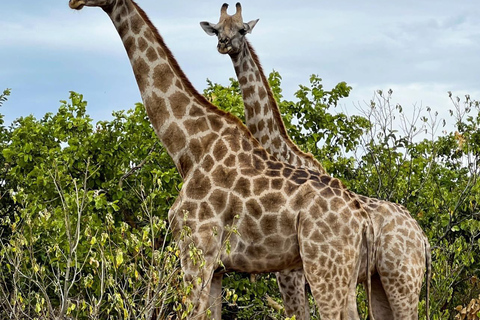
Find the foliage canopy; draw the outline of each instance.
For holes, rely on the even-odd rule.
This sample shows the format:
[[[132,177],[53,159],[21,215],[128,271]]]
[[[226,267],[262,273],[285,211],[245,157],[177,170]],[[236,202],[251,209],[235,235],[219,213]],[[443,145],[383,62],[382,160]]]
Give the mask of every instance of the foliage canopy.
[[[186,315],[182,302],[188,289],[182,283],[178,260],[178,250],[171,238],[166,217],[182,183],[173,163],[155,136],[141,103],[130,110],[114,112],[111,120],[94,123],[87,113],[87,104],[81,94],[71,92],[68,101],[62,101],[56,114],[47,114],[42,118],[22,117],[6,128],[0,115],[0,318],[43,318],[68,317],[82,319],[132,318],[149,319],[153,316]],[[406,116],[401,106],[392,103],[392,92],[378,91],[370,104],[362,107],[360,116],[348,116],[335,108],[352,88],[341,82],[329,91],[325,89],[320,78],[314,74],[307,85],[301,85],[295,95],[297,101],[287,101],[282,97],[281,76],[275,71],[268,77],[290,135],[304,151],[312,152],[331,174],[343,180],[347,186],[357,193],[400,203],[406,206],[424,229],[432,245],[433,273],[431,296],[431,319],[453,319],[457,311],[467,314],[465,306],[480,294],[478,277],[480,249],[479,197],[480,133],[479,103],[468,96],[463,100],[451,96],[453,129],[447,130],[431,109],[416,110],[413,117]],[[277,305],[281,302],[274,276],[268,275],[251,277],[243,274],[229,274],[224,281],[224,317],[234,315],[240,319],[284,319]],[[209,82],[204,94],[212,103],[240,117],[244,116],[239,84],[231,78],[228,87]],[[361,316],[366,317],[364,295],[358,297]],[[10,91],[6,89],[0,97],[0,106],[7,101]],[[424,294],[419,308],[424,312]]]

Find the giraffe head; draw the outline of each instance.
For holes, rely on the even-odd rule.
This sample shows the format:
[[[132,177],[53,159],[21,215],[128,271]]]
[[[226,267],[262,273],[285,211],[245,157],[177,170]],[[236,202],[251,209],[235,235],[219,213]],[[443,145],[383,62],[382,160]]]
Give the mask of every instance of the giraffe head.
[[[111,5],[117,1],[115,0],[69,0],[69,5],[71,9],[80,10],[85,6],[96,7],[105,7]]]
[[[227,12],[228,4],[224,3],[221,8],[221,13],[219,23],[215,24],[204,21],[200,23],[201,26],[208,35],[216,35],[218,38],[218,43],[217,48],[220,53],[225,54],[233,54],[238,53],[241,49],[245,35],[251,32],[258,21],[259,20],[253,20],[247,23],[243,22],[242,13],[242,9],[240,3],[236,3],[236,13],[233,15],[228,15]]]

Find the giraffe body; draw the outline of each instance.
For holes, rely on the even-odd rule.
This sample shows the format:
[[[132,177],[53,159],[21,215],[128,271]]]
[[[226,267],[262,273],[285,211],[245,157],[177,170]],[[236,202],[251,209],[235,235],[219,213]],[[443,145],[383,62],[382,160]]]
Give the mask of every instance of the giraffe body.
[[[404,207],[385,201],[352,194],[362,205],[372,219],[375,237],[376,260],[371,269],[367,265],[368,257],[363,257],[362,270],[359,274],[358,283],[367,282],[367,267],[372,276],[372,304],[371,309],[376,319],[418,319],[418,301],[426,264],[427,264],[427,288],[429,279],[430,248],[426,237],[418,224]],[[231,16],[226,13],[227,5],[222,6],[220,21],[216,24],[201,21],[202,28],[210,35],[216,35],[219,39],[217,48],[220,53],[227,54],[231,57],[243,95],[246,124],[249,129],[267,151],[278,159],[295,166],[306,168],[326,175],[325,170],[314,157],[301,151],[289,138],[279,110],[257,56],[250,44],[245,38],[246,34],[251,32],[258,20],[244,23],[241,14],[241,5],[237,3],[237,13]],[[297,315],[297,319],[308,319],[309,315],[304,308],[306,302],[303,287],[303,269],[284,270],[277,273],[277,278],[288,316]],[[355,291],[350,291],[349,310],[349,319],[358,319]],[[427,310],[428,308],[428,289],[427,291]]]
[[[193,88],[159,34],[142,9],[133,0],[70,0],[69,4],[72,9],[81,9],[85,6],[100,7],[109,15],[122,40],[130,60],[149,118],[158,137],[172,158],[184,182],[178,197],[169,212],[168,217],[174,236],[179,244],[185,283],[192,286],[187,300],[194,304],[189,319],[208,319],[207,310],[215,301],[219,290],[211,290],[211,283],[217,283],[220,278],[214,271],[238,271],[254,273],[303,268],[312,289],[322,319],[347,319],[348,292],[356,285],[363,247],[363,236],[368,228],[367,215],[358,202],[339,180],[313,171],[293,167],[270,156],[239,120],[213,106]]]

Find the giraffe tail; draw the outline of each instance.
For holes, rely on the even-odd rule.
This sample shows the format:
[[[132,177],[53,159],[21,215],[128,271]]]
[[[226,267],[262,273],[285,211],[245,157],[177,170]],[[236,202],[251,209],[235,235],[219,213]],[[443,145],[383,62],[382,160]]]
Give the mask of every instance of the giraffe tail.
[[[430,287],[431,276],[432,270],[431,265],[432,263],[430,246],[427,237],[425,240],[425,252],[426,262],[425,260],[426,266],[426,304],[425,306],[426,320],[430,320],[429,310],[430,306],[429,307]]]
[[[369,222],[364,232],[364,236],[366,240],[367,257],[366,268],[366,286],[367,302],[369,317],[369,319],[374,320],[372,305],[372,294],[371,271],[371,263],[374,263],[375,259],[374,240],[375,239],[374,235],[374,231],[373,224],[369,218]]]

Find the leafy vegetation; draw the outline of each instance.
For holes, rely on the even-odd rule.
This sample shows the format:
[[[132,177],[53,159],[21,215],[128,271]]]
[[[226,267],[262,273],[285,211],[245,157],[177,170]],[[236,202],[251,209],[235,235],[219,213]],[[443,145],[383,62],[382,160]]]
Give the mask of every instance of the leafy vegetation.
[[[34,319],[73,318],[77,319],[182,318],[188,310],[182,306],[188,289],[182,282],[178,259],[179,252],[171,238],[166,217],[182,183],[173,163],[157,139],[141,104],[128,111],[113,112],[112,120],[94,123],[86,112],[87,104],[82,95],[72,92],[67,102],[63,100],[57,112],[37,119],[32,116],[22,117],[6,128],[0,112],[0,319]],[[429,108],[419,109],[407,116],[400,105],[393,103],[392,92],[377,92],[370,105],[359,106],[360,115],[350,117],[336,109],[342,98],[348,96],[351,88],[342,82],[330,90],[325,89],[320,78],[312,76],[308,85],[300,86],[293,101],[286,101],[282,95],[280,75],[274,71],[268,77],[284,117],[289,134],[302,149],[315,155],[332,175],[340,178],[355,192],[400,203],[406,206],[424,229],[431,243],[433,258],[433,275],[430,298],[432,319],[478,319],[479,279],[480,232],[479,205],[480,125],[479,102],[467,96],[462,100],[451,95],[452,105],[448,126]],[[224,319],[284,319],[279,292],[273,275],[252,276],[244,274],[230,274],[224,277]],[[212,103],[240,117],[244,114],[238,83],[232,79],[227,87],[209,82],[204,94]],[[366,318],[364,295],[359,294],[359,307],[362,319]],[[8,101],[9,89],[0,94],[0,106]],[[419,307],[424,318],[425,292]],[[318,318],[312,307],[312,319]]]

